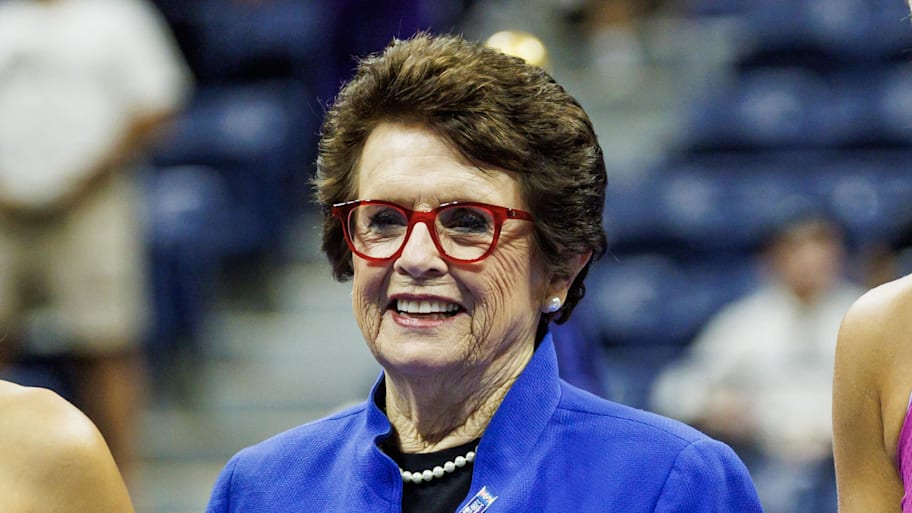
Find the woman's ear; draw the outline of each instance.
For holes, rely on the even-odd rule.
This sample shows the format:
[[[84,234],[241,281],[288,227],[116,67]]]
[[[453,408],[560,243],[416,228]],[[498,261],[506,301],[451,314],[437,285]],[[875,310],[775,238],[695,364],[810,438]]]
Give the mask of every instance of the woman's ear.
[[[548,287],[548,298],[554,297],[558,297],[563,305],[565,301],[570,287],[584,266],[588,263],[592,256],[592,250],[588,252],[571,257],[572,264],[567,275],[556,275],[552,277]]]

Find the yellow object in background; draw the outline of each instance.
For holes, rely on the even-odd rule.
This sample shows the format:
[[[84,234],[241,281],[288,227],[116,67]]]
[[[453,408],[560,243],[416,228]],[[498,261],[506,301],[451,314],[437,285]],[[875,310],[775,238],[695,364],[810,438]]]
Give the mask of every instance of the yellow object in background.
[[[547,67],[549,63],[547,49],[541,40],[535,36],[527,32],[511,30],[505,30],[496,33],[490,36],[485,43],[488,46],[499,50],[506,54],[521,58],[531,64],[542,67]]]

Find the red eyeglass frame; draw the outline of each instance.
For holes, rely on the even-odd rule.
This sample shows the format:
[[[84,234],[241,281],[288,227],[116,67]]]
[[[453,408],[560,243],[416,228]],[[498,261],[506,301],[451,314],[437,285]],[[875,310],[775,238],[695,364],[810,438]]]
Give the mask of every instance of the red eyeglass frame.
[[[400,256],[410,238],[414,226],[419,223],[424,223],[427,227],[433,242],[440,255],[448,262],[463,264],[473,263],[483,260],[491,254],[497,245],[503,224],[507,220],[514,219],[534,222],[532,215],[526,211],[478,202],[456,201],[442,204],[429,211],[416,211],[388,201],[378,200],[355,200],[336,204],[331,207],[331,214],[339,220],[342,226],[345,241],[352,253],[367,261],[378,263],[388,262],[394,260]],[[443,248],[438,237],[435,225],[436,216],[443,209],[457,205],[462,206],[482,208],[491,212],[494,223],[494,230],[490,247],[479,257],[471,259],[461,259],[450,256]],[[354,209],[364,205],[380,205],[394,208],[404,213],[409,222],[400,248],[390,256],[385,258],[372,257],[362,253],[355,248],[349,230],[348,219]]]

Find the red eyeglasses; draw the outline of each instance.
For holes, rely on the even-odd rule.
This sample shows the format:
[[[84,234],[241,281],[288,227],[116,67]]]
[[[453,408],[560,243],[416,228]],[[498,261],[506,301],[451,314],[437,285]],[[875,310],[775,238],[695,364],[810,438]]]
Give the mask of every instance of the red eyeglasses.
[[[454,263],[474,263],[486,258],[496,246],[504,222],[510,219],[533,221],[532,215],[525,211],[477,202],[452,202],[443,204],[430,211],[414,211],[390,202],[375,200],[356,200],[333,205],[331,213],[341,221],[347,245],[355,255],[372,262],[386,262],[399,257],[416,223],[425,223],[437,249],[444,258]]]

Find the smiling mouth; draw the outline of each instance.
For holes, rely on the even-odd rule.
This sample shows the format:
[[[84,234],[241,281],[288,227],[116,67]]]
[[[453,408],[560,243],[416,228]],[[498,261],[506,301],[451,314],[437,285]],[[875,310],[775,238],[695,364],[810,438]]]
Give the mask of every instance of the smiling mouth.
[[[401,299],[394,301],[391,307],[398,314],[411,317],[437,319],[452,317],[462,311],[462,307],[455,303],[437,300],[410,300]]]

